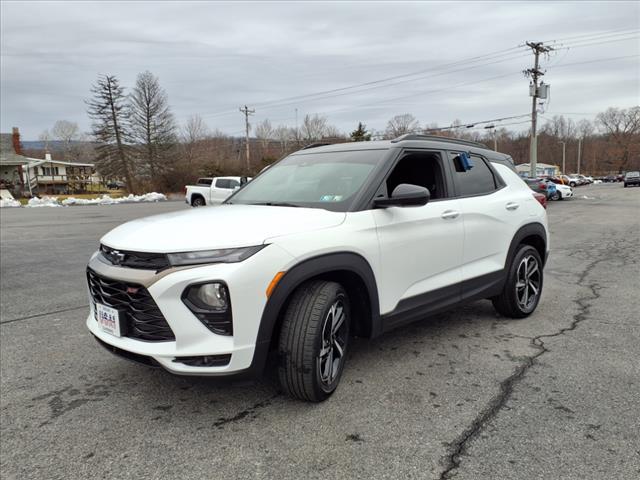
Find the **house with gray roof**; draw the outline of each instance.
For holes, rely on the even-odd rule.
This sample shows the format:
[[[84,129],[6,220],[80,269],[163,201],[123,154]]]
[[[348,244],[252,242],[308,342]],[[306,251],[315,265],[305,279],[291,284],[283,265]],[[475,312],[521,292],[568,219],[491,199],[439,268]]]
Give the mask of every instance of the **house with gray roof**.
[[[11,192],[15,196],[45,194],[57,194],[74,193],[86,191],[91,183],[96,183],[95,168],[94,164],[88,163],[69,162],[52,159],[51,154],[47,153],[44,159],[29,158],[21,154],[21,148],[18,128],[14,128],[12,134],[0,134],[0,185]]]

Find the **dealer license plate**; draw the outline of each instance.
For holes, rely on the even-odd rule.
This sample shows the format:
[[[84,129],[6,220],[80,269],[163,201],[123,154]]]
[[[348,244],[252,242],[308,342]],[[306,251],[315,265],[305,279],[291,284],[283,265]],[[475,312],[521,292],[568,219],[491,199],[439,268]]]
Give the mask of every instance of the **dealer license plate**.
[[[120,338],[121,334],[119,312],[118,310],[102,304],[96,303],[96,312],[98,324],[102,330]]]

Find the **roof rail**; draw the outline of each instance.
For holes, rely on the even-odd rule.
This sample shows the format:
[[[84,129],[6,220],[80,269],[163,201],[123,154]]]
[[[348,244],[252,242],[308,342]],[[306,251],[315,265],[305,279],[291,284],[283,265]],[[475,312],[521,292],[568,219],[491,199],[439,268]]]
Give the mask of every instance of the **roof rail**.
[[[409,133],[396,138],[390,141],[393,143],[395,143],[406,140],[426,140],[437,141],[462,145],[473,146],[486,149],[488,147],[483,143],[466,140],[447,137],[443,137],[434,135],[418,134]]]
[[[319,142],[317,143],[313,143],[305,146],[300,149],[302,150],[309,149],[319,147],[321,146],[332,145],[332,143],[325,143]]]

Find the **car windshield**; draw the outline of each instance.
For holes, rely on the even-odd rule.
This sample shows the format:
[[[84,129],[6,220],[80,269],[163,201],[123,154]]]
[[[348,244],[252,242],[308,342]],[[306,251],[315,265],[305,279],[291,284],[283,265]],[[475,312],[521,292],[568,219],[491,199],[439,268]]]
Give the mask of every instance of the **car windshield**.
[[[640,172],[636,171],[631,171],[633,172],[629,172],[626,174],[627,178],[635,177],[639,177],[640,176]]]
[[[359,150],[355,151],[322,152],[312,153],[303,151],[289,156],[270,167],[230,198],[226,203],[233,204],[249,204],[319,208],[335,211],[348,211],[369,177],[385,156],[386,150]]]

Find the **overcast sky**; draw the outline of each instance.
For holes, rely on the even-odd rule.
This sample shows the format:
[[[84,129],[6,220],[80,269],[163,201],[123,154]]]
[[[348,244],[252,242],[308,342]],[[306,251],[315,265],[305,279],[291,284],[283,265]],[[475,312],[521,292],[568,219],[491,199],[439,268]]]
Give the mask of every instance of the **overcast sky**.
[[[520,71],[531,66],[533,55],[524,48],[515,48],[527,41],[544,41],[560,49],[542,65],[548,70],[544,80],[552,85],[552,95],[544,115],[567,114],[577,119],[591,117],[610,106],[626,108],[640,103],[640,2],[414,2],[254,3],[190,2],[1,2],[1,41],[0,126],[3,133],[18,125],[25,140],[34,140],[58,119],[76,121],[85,132],[91,128],[84,103],[98,74],[115,74],[127,88],[133,86],[137,74],[147,69],[159,77],[177,120],[182,123],[191,115],[200,114],[209,126],[237,136],[242,133],[244,119],[237,107],[245,104],[256,109],[252,124],[269,117],[273,124],[296,125],[296,108],[300,119],[307,113],[320,113],[341,130],[350,131],[362,120],[371,129],[382,130],[391,116],[410,112],[423,124],[449,125],[454,119],[470,122],[529,113],[528,82]],[[417,72],[421,73],[310,98],[283,100],[288,98],[343,88]],[[527,128],[521,124],[507,128]]]

